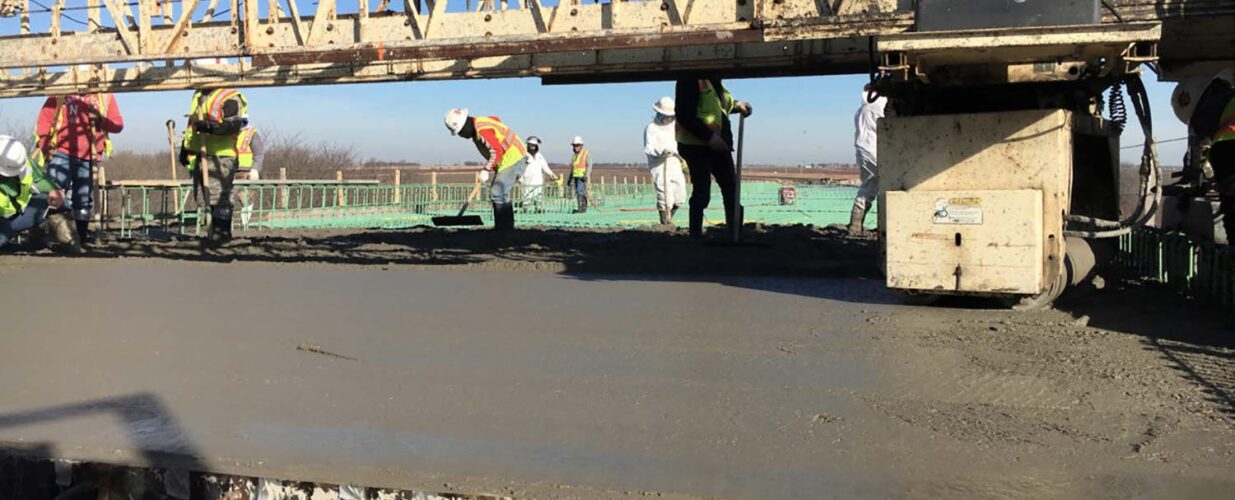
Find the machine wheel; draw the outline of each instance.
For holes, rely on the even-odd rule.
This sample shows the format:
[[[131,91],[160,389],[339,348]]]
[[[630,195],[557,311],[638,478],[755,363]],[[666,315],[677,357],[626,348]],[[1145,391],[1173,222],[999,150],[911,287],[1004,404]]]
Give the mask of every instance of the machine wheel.
[[[1028,311],[1039,310],[1047,308],[1061,295],[1068,285],[1068,274],[1062,271],[1051,284],[1042,292],[1035,295],[1011,297],[1003,299],[1005,306],[1017,311]]]
[[[942,296],[938,294],[925,293],[921,292],[902,290],[897,290],[897,294],[902,304],[918,306],[928,306],[938,301]]]

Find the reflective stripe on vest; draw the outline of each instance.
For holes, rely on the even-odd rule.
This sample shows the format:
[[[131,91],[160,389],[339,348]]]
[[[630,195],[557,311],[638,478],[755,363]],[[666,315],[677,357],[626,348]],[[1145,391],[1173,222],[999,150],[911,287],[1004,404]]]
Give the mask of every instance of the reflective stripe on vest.
[[[245,127],[238,135],[236,149],[239,168],[243,170],[252,169],[254,158],[252,147],[252,141],[257,131],[251,127]]]
[[[526,150],[524,144],[510,128],[498,120],[491,117],[474,117],[474,124],[477,139],[482,141],[481,136],[481,131],[492,130],[503,149],[502,156],[495,167],[495,171],[499,171],[515,164],[522,160],[526,154]]]
[[[718,132],[723,128],[724,117],[731,113],[734,105],[734,99],[727,90],[722,95],[718,95],[715,89],[709,80],[698,80],[699,98],[696,109],[696,116],[711,130]],[[697,145],[707,145],[707,138],[698,138],[679,123],[676,126],[676,138],[678,143]]]
[[[1232,98],[1228,103],[1223,112],[1219,120],[1219,126],[1213,138],[1213,143],[1229,141],[1235,141],[1235,98]]]
[[[582,178],[586,175],[587,169],[587,162],[590,156],[590,152],[585,148],[581,148],[579,153],[574,154],[571,162],[572,168],[572,177],[577,178]]]
[[[240,107],[239,116],[247,116],[247,101],[236,89],[215,89],[204,95],[201,91],[195,93],[192,99],[189,114],[191,123],[195,121],[200,121],[208,123],[221,123],[223,106],[228,100],[236,99]],[[182,147],[186,148],[192,154],[196,154],[204,147],[206,154],[221,157],[236,157],[237,134],[229,135],[219,135],[198,133],[190,126],[185,132]],[[211,119],[212,109],[217,111],[217,115]],[[192,163],[189,168],[194,168]]]
[[[34,180],[32,167],[27,166],[25,175],[20,180],[16,199],[12,198],[2,190],[0,190],[0,217],[8,218],[20,213],[28,203],[32,196],[32,188]]]

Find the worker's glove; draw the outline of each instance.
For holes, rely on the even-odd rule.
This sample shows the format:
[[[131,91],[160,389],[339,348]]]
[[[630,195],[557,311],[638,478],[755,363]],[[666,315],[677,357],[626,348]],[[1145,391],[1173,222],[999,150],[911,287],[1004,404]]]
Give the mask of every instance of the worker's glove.
[[[729,146],[718,133],[713,133],[708,141],[708,145],[711,150],[718,153],[729,153],[731,150]]]
[[[52,209],[58,209],[64,206],[64,191],[61,189],[53,189],[48,195],[49,207]]]
[[[737,101],[734,106],[734,110],[736,111],[744,117],[749,117],[753,112],[753,107],[748,103],[744,101]]]
[[[486,169],[480,171],[480,181],[481,183],[485,183],[489,182],[491,175],[490,176],[490,171]]]

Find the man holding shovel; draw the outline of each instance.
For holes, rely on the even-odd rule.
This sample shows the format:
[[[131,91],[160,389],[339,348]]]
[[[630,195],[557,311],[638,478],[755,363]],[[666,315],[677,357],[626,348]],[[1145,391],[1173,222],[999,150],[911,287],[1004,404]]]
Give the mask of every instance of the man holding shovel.
[[[221,245],[231,239],[232,207],[231,199],[233,182],[240,167],[238,153],[242,131],[248,124],[247,101],[235,88],[197,90],[193,95],[179,160],[193,173],[196,187],[206,193],[198,203],[208,203],[210,207],[211,221],[206,243],[213,246]]]
[[[690,237],[696,239],[701,238],[704,211],[710,202],[711,181],[714,176],[722,194],[727,224],[731,228],[740,223],[735,204],[735,164],[732,154],[734,141],[729,114],[740,113],[744,118],[752,113],[753,107],[746,102],[735,100],[718,78],[682,79],[676,81],[676,138],[680,155],[688,163],[693,187],[689,207]]]
[[[453,108],[445,116],[445,124],[452,135],[472,140],[478,151],[487,161],[481,172],[480,182],[490,181],[490,197],[494,214],[494,227],[498,230],[508,230],[514,228],[514,212],[511,194],[516,182],[523,174],[526,167],[525,159],[527,152],[524,142],[506,125],[496,116],[471,116],[467,108]]]

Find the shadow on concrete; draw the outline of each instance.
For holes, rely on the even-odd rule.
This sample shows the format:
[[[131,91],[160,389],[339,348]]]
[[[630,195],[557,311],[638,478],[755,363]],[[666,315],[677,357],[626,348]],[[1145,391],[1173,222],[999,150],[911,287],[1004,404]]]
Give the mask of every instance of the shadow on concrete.
[[[0,430],[45,424],[65,420],[102,414],[116,417],[128,437],[130,449],[140,457],[140,462],[127,465],[182,470],[183,487],[188,488],[188,471],[203,471],[205,465],[200,462],[198,449],[190,436],[156,395],[144,393],[0,414]],[[127,498],[163,498],[164,486],[152,471],[88,462],[78,463],[72,467],[72,483],[57,486],[55,468],[51,461],[61,459],[80,460],[85,457],[65,456],[57,452],[55,443],[24,443],[0,442],[0,498],[30,499],[51,498],[104,498],[110,492],[125,492]]]
[[[1202,388],[1209,404],[1230,423],[1235,424],[1235,325],[1231,316],[1218,305],[1182,296],[1163,286],[1140,282],[1128,276],[1113,276],[1106,289],[1066,295],[1056,306],[1076,317],[1089,316],[1089,326],[1139,336],[1145,349],[1156,352],[1164,364],[1180,376]]]
[[[246,262],[369,265],[455,266],[492,271],[543,270],[589,279],[663,280],[717,282],[732,286],[764,288],[775,292],[861,302],[887,302],[895,299],[890,294],[871,292],[882,279],[877,275],[877,243],[872,239],[850,238],[841,230],[808,226],[765,226],[750,224],[746,230],[747,238],[764,246],[744,247],[708,246],[705,242],[724,240],[726,234],[720,228],[706,235],[704,242],[688,239],[685,232],[653,228],[614,230],[569,230],[535,227],[500,233],[487,228],[449,229],[420,227],[402,230],[276,232],[242,239],[219,249],[204,250],[197,239],[162,234],[159,238],[106,239],[92,248],[86,258],[133,257],[216,263]],[[787,284],[770,278],[851,278],[858,281]],[[846,284],[862,284],[850,290]]]

